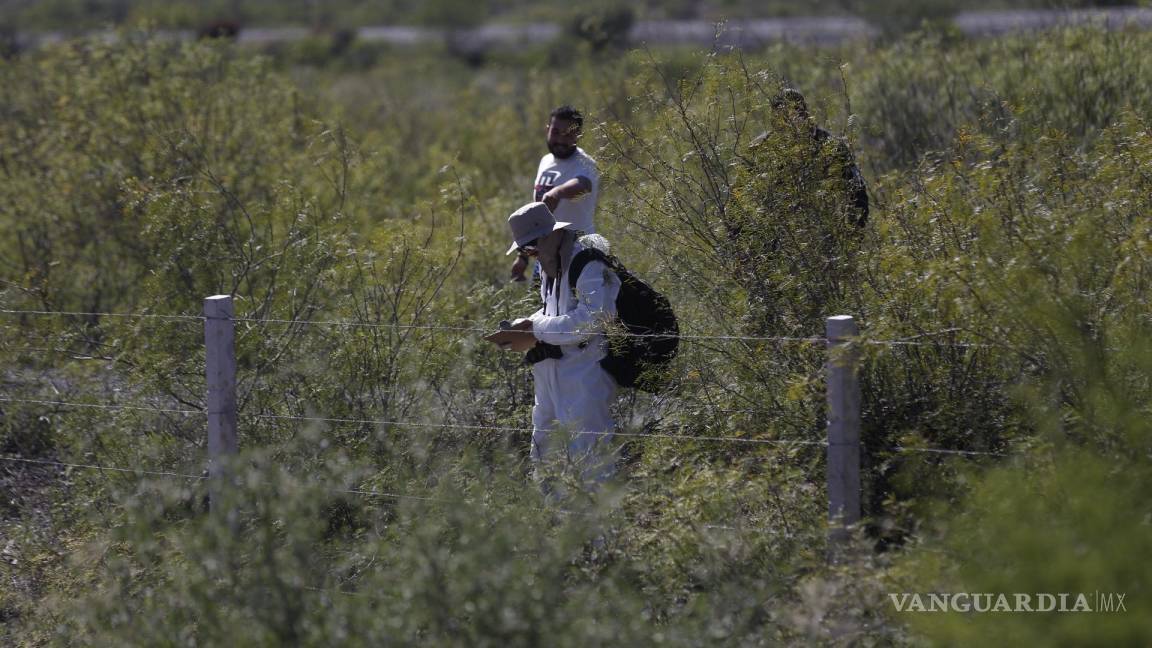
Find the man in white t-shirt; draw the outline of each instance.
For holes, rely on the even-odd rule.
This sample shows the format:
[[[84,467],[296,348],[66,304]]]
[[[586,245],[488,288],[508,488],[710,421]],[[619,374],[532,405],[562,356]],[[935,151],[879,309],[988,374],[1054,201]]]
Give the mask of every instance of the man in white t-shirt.
[[[571,229],[588,234],[595,233],[594,214],[598,197],[599,175],[595,162],[577,143],[582,133],[583,117],[579,111],[565,104],[552,111],[547,128],[547,145],[550,152],[540,160],[534,184],[533,200],[546,203],[557,221],[571,223]],[[518,256],[512,268],[512,279],[523,282],[528,262],[527,257]]]

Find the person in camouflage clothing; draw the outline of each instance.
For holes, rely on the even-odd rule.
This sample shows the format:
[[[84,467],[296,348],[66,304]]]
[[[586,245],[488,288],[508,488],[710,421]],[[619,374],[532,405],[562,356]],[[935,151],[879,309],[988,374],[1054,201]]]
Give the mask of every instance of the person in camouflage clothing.
[[[851,207],[850,220],[860,228],[866,224],[869,214],[869,199],[866,185],[847,142],[817,125],[809,112],[805,98],[799,91],[792,88],[785,88],[772,100],[771,105],[774,111],[794,127],[807,132],[819,155],[825,159],[824,171],[837,174],[845,182],[846,202]],[[766,131],[752,141],[750,146],[753,150],[762,145],[769,135]]]
[[[857,280],[857,253],[864,237],[860,235],[869,218],[869,193],[847,142],[815,124],[802,94],[788,87],[771,99],[768,129],[751,141],[733,175],[729,199],[721,216],[728,240],[724,255],[747,292],[749,306],[745,328],[752,334],[787,335],[817,331],[831,310],[850,307],[849,294]]]

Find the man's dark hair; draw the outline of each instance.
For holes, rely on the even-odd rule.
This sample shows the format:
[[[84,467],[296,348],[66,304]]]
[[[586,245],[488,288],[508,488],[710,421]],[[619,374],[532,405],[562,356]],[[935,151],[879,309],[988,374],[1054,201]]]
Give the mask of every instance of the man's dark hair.
[[[580,111],[569,105],[563,105],[554,109],[550,115],[550,119],[561,119],[572,122],[575,126],[577,131],[582,131],[583,121],[583,116]]]
[[[804,117],[809,116],[806,100],[801,92],[792,88],[784,88],[777,95],[773,97],[770,104],[773,109],[778,110],[789,108]]]

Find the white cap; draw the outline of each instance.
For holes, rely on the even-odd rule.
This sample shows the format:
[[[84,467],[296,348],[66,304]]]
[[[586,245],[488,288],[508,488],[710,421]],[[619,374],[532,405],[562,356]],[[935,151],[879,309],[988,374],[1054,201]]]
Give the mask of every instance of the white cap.
[[[513,243],[506,254],[510,254],[533,240],[541,238],[556,230],[568,227],[572,223],[555,221],[554,216],[545,203],[541,202],[533,202],[523,206],[511,214],[508,219],[508,224],[513,236]]]

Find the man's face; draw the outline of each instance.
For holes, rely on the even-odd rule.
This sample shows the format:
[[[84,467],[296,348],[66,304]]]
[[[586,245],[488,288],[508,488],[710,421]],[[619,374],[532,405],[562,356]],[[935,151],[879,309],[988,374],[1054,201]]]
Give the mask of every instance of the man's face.
[[[568,230],[561,229],[553,231],[547,235],[539,239],[536,251],[536,257],[541,264],[545,272],[554,278],[559,272],[560,256],[560,249],[564,241],[565,235]]]
[[[812,126],[811,119],[804,105],[788,100],[783,100],[778,103],[773,105],[773,110],[783,121],[794,129],[803,130]]]
[[[547,134],[547,142],[548,150],[557,158],[564,159],[570,157],[576,150],[576,146],[580,133],[575,123],[569,120],[561,118],[551,118],[548,125]]]

